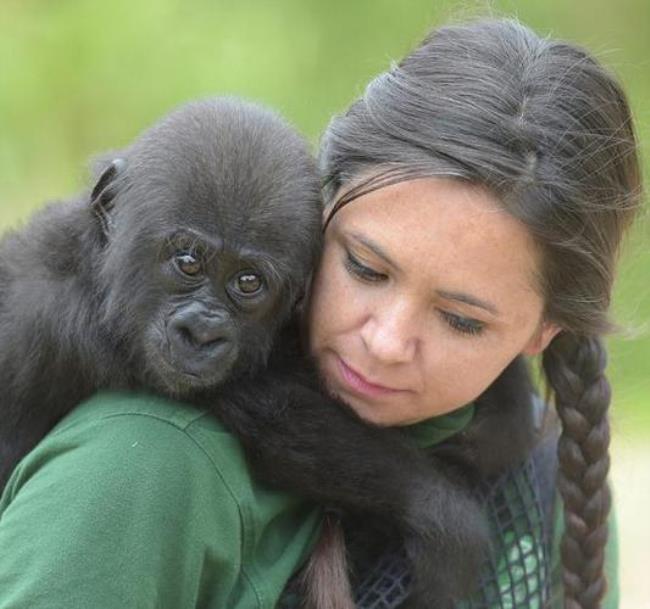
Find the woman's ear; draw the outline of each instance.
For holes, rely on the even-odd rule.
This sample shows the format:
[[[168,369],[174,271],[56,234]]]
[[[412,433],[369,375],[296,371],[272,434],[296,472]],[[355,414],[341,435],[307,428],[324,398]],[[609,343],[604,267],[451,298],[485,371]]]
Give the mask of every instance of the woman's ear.
[[[542,321],[536,332],[522,351],[523,355],[533,356],[541,353],[548,345],[551,341],[561,330],[560,326],[550,321]]]

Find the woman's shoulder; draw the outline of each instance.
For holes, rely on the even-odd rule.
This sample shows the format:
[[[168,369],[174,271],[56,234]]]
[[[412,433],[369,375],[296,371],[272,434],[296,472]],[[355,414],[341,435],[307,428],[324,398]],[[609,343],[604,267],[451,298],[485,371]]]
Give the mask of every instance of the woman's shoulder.
[[[13,549],[0,554],[0,588],[11,586],[24,606],[43,606],[31,601],[35,594],[56,589],[61,606],[84,607],[102,591],[104,601],[91,603],[94,607],[115,606],[115,593],[126,599],[123,605],[153,606],[152,598],[167,598],[165,607],[193,607],[198,594],[210,599],[206,606],[222,607],[239,597],[237,606],[266,607],[278,596],[289,574],[302,559],[318,528],[318,512],[290,495],[265,489],[249,473],[240,443],[209,413],[182,403],[150,395],[106,393],[96,395],[65,417],[16,467],[0,500],[0,546]],[[32,564],[28,573],[22,565]]]
[[[0,500],[0,545],[11,550],[0,555],[0,588],[11,589],[15,606],[45,607],[45,601],[67,607],[127,605],[177,607],[194,606],[192,599],[207,584],[215,606],[222,606],[239,581],[243,539],[248,534],[241,510],[251,493],[249,480],[242,478],[236,487],[233,473],[243,460],[236,442],[212,418],[190,406],[149,395],[107,394],[95,395],[64,418],[16,467]]]
[[[189,480],[201,481],[202,488],[229,495],[234,503],[243,502],[251,481],[239,443],[209,413],[184,403],[149,394],[104,392],[97,394],[74,409],[18,464],[7,485],[6,492],[13,494],[35,478],[50,478],[50,483],[59,484],[69,480],[72,476],[91,475],[98,491],[110,493],[114,483],[119,488],[153,485],[156,481],[160,483],[155,494],[188,492]]]
[[[157,426],[156,422],[163,423],[182,431],[186,430],[194,423],[199,421],[218,430],[223,431],[217,420],[207,416],[206,411],[186,403],[150,393],[138,392],[113,392],[105,391],[96,394],[80,404],[58,423],[50,433],[49,437],[69,432],[73,429],[80,429],[106,423],[121,422],[133,427],[142,427]]]

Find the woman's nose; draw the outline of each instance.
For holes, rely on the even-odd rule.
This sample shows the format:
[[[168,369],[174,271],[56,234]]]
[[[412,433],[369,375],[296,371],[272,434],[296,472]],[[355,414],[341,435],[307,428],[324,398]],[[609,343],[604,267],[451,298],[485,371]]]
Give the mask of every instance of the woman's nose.
[[[385,363],[405,363],[411,361],[414,357],[417,349],[418,337],[418,325],[415,315],[404,306],[396,306],[383,308],[374,312],[374,314],[369,316],[361,330],[361,338],[367,350],[372,357]]]

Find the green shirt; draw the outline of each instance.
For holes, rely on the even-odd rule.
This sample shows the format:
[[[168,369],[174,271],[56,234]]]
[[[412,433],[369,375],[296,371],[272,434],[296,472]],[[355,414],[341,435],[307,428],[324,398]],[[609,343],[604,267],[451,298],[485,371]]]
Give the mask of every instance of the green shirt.
[[[102,393],[76,408],[16,467],[0,500],[0,609],[91,608],[168,609],[261,609],[274,607],[289,577],[302,564],[318,534],[321,510],[287,494],[268,490],[251,478],[239,444],[214,418],[193,407],[149,395]],[[472,405],[406,429],[421,446],[430,446],[461,430],[473,417]],[[608,571],[612,585],[604,608],[615,609],[618,600],[615,573],[615,532],[608,547]],[[557,551],[553,558],[553,589],[560,591]]]
[[[300,565],[319,530],[320,511],[289,495],[268,490],[251,480],[239,444],[215,419],[191,407],[150,396],[100,394],[73,411],[17,466],[0,501],[0,608],[5,609],[100,609],[273,608],[290,574]]]

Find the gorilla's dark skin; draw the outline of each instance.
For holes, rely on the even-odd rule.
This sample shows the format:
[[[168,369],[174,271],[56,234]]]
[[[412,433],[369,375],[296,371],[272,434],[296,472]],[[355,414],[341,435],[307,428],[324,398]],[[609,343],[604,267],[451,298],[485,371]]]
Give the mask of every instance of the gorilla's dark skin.
[[[235,99],[220,99],[189,104],[158,123],[128,147],[101,164],[93,191],[68,202],[53,203],[35,215],[25,228],[7,234],[0,244],[0,485],[4,485],[15,464],[73,407],[100,389],[149,390],[209,408],[241,441],[256,477],[274,486],[292,491],[324,505],[374,517],[402,534],[419,584],[412,599],[414,606],[446,607],[451,600],[466,595],[489,542],[486,523],[470,489],[473,476],[493,473],[522,457],[532,441],[531,390],[525,365],[517,360],[478,401],[475,420],[460,438],[439,447],[445,458],[428,455],[410,444],[402,431],[371,426],[321,391],[312,365],[298,347],[295,310],[319,255],[322,211],[317,173],[304,142],[273,113]]]

